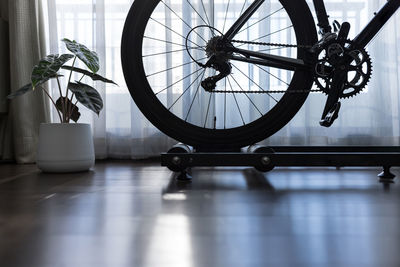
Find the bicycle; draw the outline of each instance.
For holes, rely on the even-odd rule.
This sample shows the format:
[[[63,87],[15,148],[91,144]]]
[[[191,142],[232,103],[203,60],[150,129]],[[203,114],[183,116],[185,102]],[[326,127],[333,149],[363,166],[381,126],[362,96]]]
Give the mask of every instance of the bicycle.
[[[338,116],[341,104],[340,99],[354,96],[363,90],[371,77],[372,65],[371,58],[365,48],[400,6],[400,0],[389,0],[359,34],[352,40],[348,39],[350,23],[334,21],[332,27],[323,0],[313,0],[317,19],[318,32],[309,7],[304,0],[275,0],[271,1],[255,0],[250,3],[246,0],[134,0],[125,23],[121,47],[121,56],[124,75],[132,97],[143,114],[160,130],[171,137],[192,146],[221,148],[242,147],[253,144],[271,136],[287,124],[301,108],[310,92],[325,93],[327,98],[320,122],[321,126],[330,127]],[[315,83],[318,89],[311,89]]]

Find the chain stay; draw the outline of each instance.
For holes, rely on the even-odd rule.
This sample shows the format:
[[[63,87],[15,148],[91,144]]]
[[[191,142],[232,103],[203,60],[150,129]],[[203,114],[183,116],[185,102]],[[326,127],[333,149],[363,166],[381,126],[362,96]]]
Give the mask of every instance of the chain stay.
[[[296,48],[296,47],[300,48],[309,49],[313,47],[311,46],[299,45],[283,44],[273,43],[259,42],[249,41],[235,40],[231,40],[232,44],[233,43],[247,44],[264,46],[285,47],[291,47]],[[264,91],[260,90],[254,91],[237,91],[233,90],[229,91],[221,90],[214,90],[211,92],[216,93],[229,93],[260,94],[264,94],[281,93],[285,93],[288,91],[286,90],[274,90]],[[320,89],[311,89],[309,90],[291,90],[290,93],[299,93],[318,92],[324,92]]]

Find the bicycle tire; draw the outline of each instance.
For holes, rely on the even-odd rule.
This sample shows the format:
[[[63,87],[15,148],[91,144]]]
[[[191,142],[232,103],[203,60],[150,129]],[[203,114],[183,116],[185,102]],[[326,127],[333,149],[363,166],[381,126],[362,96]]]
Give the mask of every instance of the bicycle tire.
[[[213,129],[200,127],[184,121],[168,110],[157,98],[147,79],[143,64],[142,44],[147,23],[155,7],[159,4],[161,0],[135,0],[128,14],[124,27],[121,46],[121,56],[124,76],[131,95],[133,99],[141,111],[152,124],[167,135],[176,140],[195,147],[210,147],[218,149],[236,148],[254,144],[271,136],[287,124],[296,114],[305,102],[313,83],[313,75],[310,71],[296,70],[287,91],[280,100],[269,112],[258,119],[245,125],[228,129]],[[308,6],[305,1],[279,0],[291,20],[297,40],[297,45],[309,46],[317,43],[317,35],[314,21]],[[297,48],[297,59],[309,60],[310,55],[303,49]],[[289,93],[296,90],[303,90],[303,93]]]

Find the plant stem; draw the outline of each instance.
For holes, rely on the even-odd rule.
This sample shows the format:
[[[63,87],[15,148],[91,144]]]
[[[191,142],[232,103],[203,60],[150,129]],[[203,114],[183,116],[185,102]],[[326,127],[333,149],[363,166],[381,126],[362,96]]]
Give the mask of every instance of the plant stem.
[[[85,74],[83,74],[79,81],[80,83],[85,76]]]
[[[73,109],[72,102],[75,94],[73,91],[70,101],[71,101],[71,105],[68,110],[68,122],[70,121],[70,117],[72,116]],[[85,76],[85,74],[83,74],[79,81],[80,83]],[[76,104],[75,105],[76,107]]]
[[[62,106],[62,114],[63,116],[62,123],[66,122],[65,121],[65,102],[63,101],[63,97],[61,87],[60,81],[58,76],[56,76],[57,81],[58,85],[59,92],[60,94]]]
[[[57,108],[55,101],[53,99],[46,90],[42,87],[40,87],[50,99],[53,104],[55,107],[61,123],[63,122],[62,119],[60,112]]]
[[[73,112],[74,106],[72,102],[74,97],[74,93],[72,93],[70,100],[70,104],[68,110],[68,122],[70,122],[70,118],[71,118]]]
[[[78,101],[77,99],[74,105],[75,107],[77,105]],[[72,116],[72,111],[71,114]],[[75,123],[77,123],[76,121]],[[71,99],[71,101],[72,101],[72,100]]]
[[[68,102],[69,86],[71,81],[73,70],[74,64],[75,66],[76,58],[77,58],[75,55],[72,65],[72,69],[71,69],[67,85],[66,94],[65,102],[68,103],[67,100]],[[67,110],[65,111],[68,111],[69,114],[69,109],[67,105]],[[68,117],[67,122],[69,122],[69,118]]]

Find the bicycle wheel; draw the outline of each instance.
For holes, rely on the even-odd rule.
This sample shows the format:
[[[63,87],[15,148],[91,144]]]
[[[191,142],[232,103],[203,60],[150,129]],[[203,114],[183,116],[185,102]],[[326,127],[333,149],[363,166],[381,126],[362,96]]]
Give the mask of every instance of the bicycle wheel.
[[[223,35],[249,5],[249,0],[135,0],[127,17],[123,33],[121,53],[124,75],[132,97],[139,108],[151,123],[164,133],[175,139],[192,146],[222,148],[241,147],[259,142],[277,132],[291,120],[302,106],[313,83],[312,72],[301,70],[291,71],[231,60],[232,73],[218,82],[214,91],[205,91],[200,83],[217,72],[213,69],[201,67],[209,58],[209,46],[213,38]],[[251,50],[305,60],[310,56],[301,46],[312,46],[317,40],[315,24],[307,4],[303,1],[275,0],[264,2],[235,36],[234,40],[291,44],[297,47],[286,47],[280,46],[266,47],[247,43],[231,42],[234,46]]]

